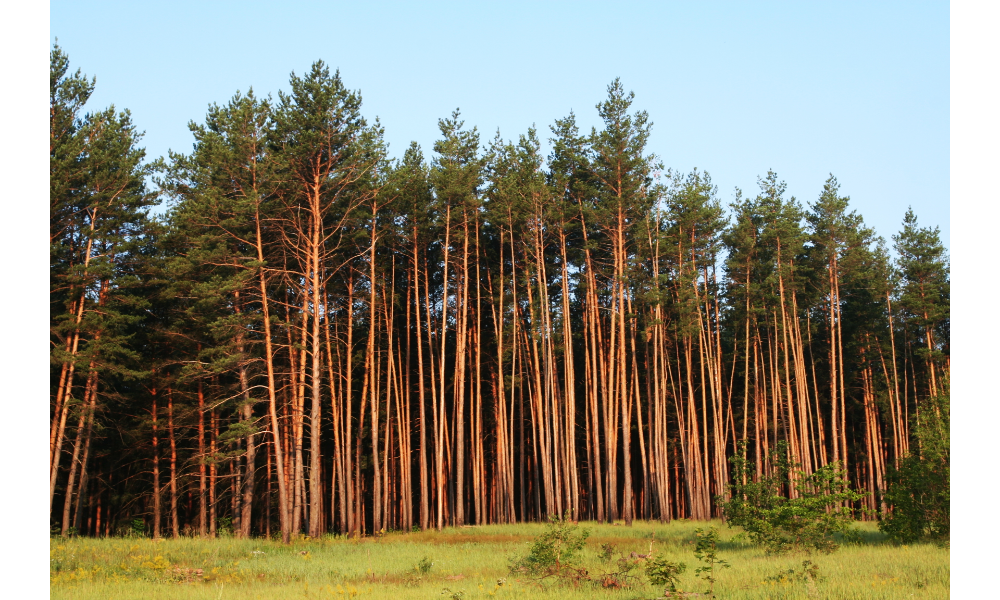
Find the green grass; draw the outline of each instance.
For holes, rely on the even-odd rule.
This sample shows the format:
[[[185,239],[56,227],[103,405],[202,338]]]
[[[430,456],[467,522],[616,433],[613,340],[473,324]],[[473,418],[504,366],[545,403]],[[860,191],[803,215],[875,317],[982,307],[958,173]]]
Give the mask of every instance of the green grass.
[[[52,539],[50,545],[50,591],[52,599],[197,599],[386,598],[398,600],[460,597],[464,600],[489,597],[555,599],[570,598],[649,599],[663,596],[663,589],[650,586],[643,575],[630,589],[604,589],[598,584],[583,582],[578,587],[552,582],[540,586],[508,572],[508,557],[526,554],[530,540],[546,528],[542,523],[455,528],[440,532],[390,533],[381,538],[298,540],[288,546],[270,540],[194,539],[153,541],[148,539]],[[745,600],[808,598],[856,600],[937,599],[949,597],[949,550],[930,544],[893,546],[870,524],[860,523],[864,544],[843,546],[833,554],[770,556],[746,542],[733,539],[738,532],[716,522],[722,536],[718,554],[733,566],[718,573],[715,590],[718,597]],[[580,524],[591,531],[583,561],[593,578],[610,569],[598,556],[601,544],[614,544],[620,551],[646,553],[655,531],[654,553],[689,565],[680,580],[685,591],[703,591],[708,587],[692,573],[698,564],[693,555],[694,529],[705,523],[677,521],[667,524],[636,522],[633,526]],[[800,566],[805,559],[817,563],[823,580],[813,585],[777,576]],[[415,567],[425,557],[434,562],[429,572],[421,575]]]

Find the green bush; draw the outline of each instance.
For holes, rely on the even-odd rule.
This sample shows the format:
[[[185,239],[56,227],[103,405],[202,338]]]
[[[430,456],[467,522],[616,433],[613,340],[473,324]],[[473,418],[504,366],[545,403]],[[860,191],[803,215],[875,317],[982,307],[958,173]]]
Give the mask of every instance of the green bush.
[[[901,543],[907,543],[924,539],[947,542],[950,534],[950,399],[948,393],[926,400],[919,409],[913,429],[915,433],[914,445],[918,452],[903,458],[897,467],[890,466],[887,473],[887,490],[882,499],[886,507],[879,519],[879,529],[892,540]]]
[[[139,518],[133,518],[128,527],[128,537],[144,537],[147,535],[146,526],[144,520]]]
[[[650,583],[657,586],[667,586],[665,591],[672,592],[677,592],[677,586],[679,582],[679,577],[686,569],[686,563],[676,563],[669,561],[662,557],[652,557],[646,562],[645,571]]]
[[[428,574],[431,570],[434,563],[427,557],[423,557],[417,564],[414,568],[414,572],[421,574]]]
[[[511,561],[510,570],[512,574],[522,573],[540,579],[552,576],[576,579],[586,577],[586,570],[579,566],[580,552],[584,547],[590,531],[572,523],[566,518],[559,518],[554,516],[549,519],[547,530],[533,541],[529,553],[525,556]]]
[[[828,553],[838,548],[832,534],[848,532],[854,517],[850,504],[864,498],[863,494],[851,489],[843,471],[839,470],[839,463],[831,463],[806,476],[788,459],[787,444],[781,441],[771,455],[772,473],[754,480],[755,467],[747,460],[745,442],[741,445],[736,455],[730,458],[733,468],[732,484],[729,485],[731,497],[726,503],[717,498],[728,525],[741,527],[753,542],[764,546],[768,553],[776,554],[802,550],[817,550]],[[797,497],[791,499],[782,491],[795,489]]]

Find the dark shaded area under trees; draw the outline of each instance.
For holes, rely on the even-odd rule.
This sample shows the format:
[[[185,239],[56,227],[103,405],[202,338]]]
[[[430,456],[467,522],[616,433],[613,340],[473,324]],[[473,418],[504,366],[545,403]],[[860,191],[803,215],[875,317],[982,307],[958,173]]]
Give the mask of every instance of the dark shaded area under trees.
[[[225,105],[210,104],[204,123],[192,123],[194,151],[147,164],[128,111],[83,112],[95,81],[70,70],[66,54],[56,45],[51,54],[50,518],[54,532],[97,536],[139,531],[154,535],[318,535],[547,519],[554,514],[601,521],[717,517],[733,471],[727,459],[744,440],[757,478],[773,473],[770,456],[779,443],[807,475],[837,461],[865,497],[856,506],[880,511],[893,466],[936,454],[914,448],[921,411],[940,411],[949,373],[949,262],[936,228],[921,227],[911,210],[893,241],[897,259],[841,195],[832,174],[813,203],[796,201],[774,171],[758,179],[759,190],[723,205],[707,171],[667,171],[647,149],[652,124],[616,79],[597,108],[603,127],[581,134],[572,114],[550,126],[551,155],[542,157],[538,131],[486,143],[455,114],[439,121],[441,136],[429,161],[414,143],[400,160],[389,159],[381,126],[362,117],[361,97],[319,61],[275,100],[238,93]],[[154,219],[147,209],[166,198],[170,210]]]

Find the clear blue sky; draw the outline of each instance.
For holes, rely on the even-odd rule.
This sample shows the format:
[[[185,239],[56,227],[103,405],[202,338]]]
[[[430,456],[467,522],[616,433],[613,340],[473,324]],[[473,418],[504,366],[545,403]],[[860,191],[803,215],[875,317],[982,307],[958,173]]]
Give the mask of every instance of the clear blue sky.
[[[287,86],[289,72],[304,73],[317,58],[340,70],[347,87],[361,90],[366,118],[381,118],[393,156],[400,156],[412,139],[420,143],[429,159],[439,120],[459,106],[468,126],[477,126],[485,144],[497,132],[514,139],[535,123],[543,140],[552,122],[574,110],[583,130],[599,124],[594,105],[605,97],[607,84],[618,76],[636,95],[635,108],[647,110],[654,124],[650,148],[669,167],[687,172],[694,167],[710,172],[724,202],[730,202],[735,186],[755,196],[757,178],[773,168],[800,202],[815,201],[829,172],[836,175],[855,209],[887,240],[898,230],[907,205],[912,205],[923,225],[939,225],[945,246],[949,245],[949,2],[443,2],[190,2],[152,3],[51,1],[50,42],[57,37],[74,67],[98,78],[90,109],[112,104],[132,111],[150,157],[191,149],[188,120],[201,121],[210,102],[225,103],[238,90],[275,95]]]

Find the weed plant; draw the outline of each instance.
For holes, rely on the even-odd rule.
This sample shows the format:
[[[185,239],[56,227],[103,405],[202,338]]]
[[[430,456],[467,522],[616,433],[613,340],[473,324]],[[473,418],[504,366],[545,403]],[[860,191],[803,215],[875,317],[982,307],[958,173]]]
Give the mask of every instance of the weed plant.
[[[711,597],[715,599],[714,587],[717,580],[717,569],[731,568],[729,563],[718,556],[718,545],[719,537],[718,530],[714,527],[706,529],[699,528],[695,530],[696,544],[694,555],[704,565],[695,569],[695,575],[709,583],[709,589],[706,593]]]

